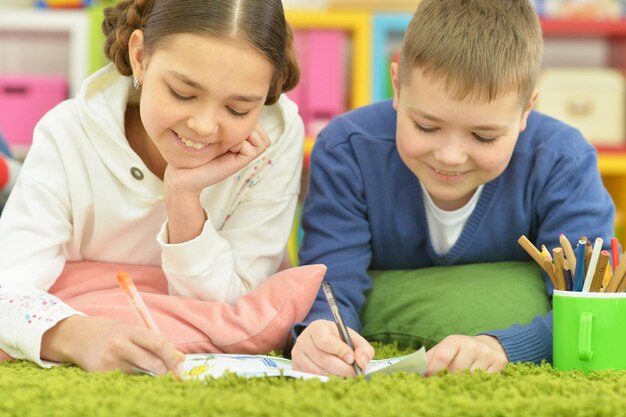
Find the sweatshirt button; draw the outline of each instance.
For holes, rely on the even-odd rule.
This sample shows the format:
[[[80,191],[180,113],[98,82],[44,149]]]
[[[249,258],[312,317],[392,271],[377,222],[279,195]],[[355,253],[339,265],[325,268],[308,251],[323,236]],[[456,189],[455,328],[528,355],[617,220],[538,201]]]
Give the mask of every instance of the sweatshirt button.
[[[131,174],[135,179],[139,180],[143,180],[144,176],[143,172],[138,168],[134,167],[133,166],[130,170]]]

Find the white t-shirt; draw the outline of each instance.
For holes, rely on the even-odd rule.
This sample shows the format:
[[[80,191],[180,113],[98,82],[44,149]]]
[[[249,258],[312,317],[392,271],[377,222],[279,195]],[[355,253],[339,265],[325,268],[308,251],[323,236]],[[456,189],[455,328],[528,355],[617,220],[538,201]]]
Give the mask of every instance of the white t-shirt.
[[[448,252],[454,245],[458,239],[468,219],[476,206],[483,188],[481,184],[477,189],[472,197],[466,205],[456,210],[450,211],[442,210],[435,205],[427,191],[422,187],[422,191],[425,203],[425,208],[431,243],[436,253],[442,255]]]

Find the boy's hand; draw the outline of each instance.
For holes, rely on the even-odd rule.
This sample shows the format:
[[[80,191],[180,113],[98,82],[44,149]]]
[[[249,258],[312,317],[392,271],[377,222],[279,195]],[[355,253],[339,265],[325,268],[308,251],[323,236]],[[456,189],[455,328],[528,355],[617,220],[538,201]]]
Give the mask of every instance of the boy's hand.
[[[430,376],[435,374],[444,369],[448,369],[451,373],[460,372],[468,368],[472,372],[478,369],[491,373],[499,372],[503,370],[508,362],[507,356],[503,348],[497,339],[491,336],[485,335],[474,336],[452,335],[447,337],[438,344],[429,350],[426,355],[427,365],[426,376]]]
[[[45,333],[42,340],[41,357],[48,360],[73,363],[88,371],[110,371],[119,369],[127,373],[134,373],[138,369],[152,372],[156,374],[165,374],[169,372],[179,375],[182,362],[184,355],[176,349],[174,345],[161,335],[141,326],[123,322],[76,315],[63,320]]]
[[[351,350],[349,346],[341,340],[336,324],[327,320],[317,320],[312,323],[300,334],[292,351],[292,361],[293,369],[306,372],[324,375],[333,375],[352,378],[355,374],[352,364],[355,359],[358,366],[364,371],[374,354],[374,348],[361,336],[356,332],[348,328],[355,350]]]

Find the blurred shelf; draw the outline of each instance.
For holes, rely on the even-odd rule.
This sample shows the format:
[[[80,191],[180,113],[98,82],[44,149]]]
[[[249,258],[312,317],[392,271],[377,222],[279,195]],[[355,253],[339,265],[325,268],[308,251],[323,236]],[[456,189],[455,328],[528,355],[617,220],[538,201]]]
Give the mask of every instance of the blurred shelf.
[[[626,149],[614,150],[604,150],[600,149],[598,153],[598,164],[599,170],[603,176],[626,176]]]
[[[570,20],[548,19],[542,19],[541,24],[544,35],[554,36],[575,37],[626,37],[626,19],[616,20]]]
[[[371,14],[363,11],[323,11],[315,9],[305,10],[307,9],[297,10],[285,10],[286,19],[294,29],[338,29],[345,30],[351,33],[352,47],[350,91],[350,107],[355,108],[368,104],[371,100],[370,82],[371,78],[371,59],[372,29]]]
[[[14,37],[19,34],[30,36],[34,34],[44,35],[48,33],[59,33],[66,34],[69,48],[68,77],[70,97],[77,92],[81,82],[88,74],[88,63],[90,24],[89,14],[84,10],[65,10],[13,8],[4,9],[0,7],[0,38],[5,36]],[[44,62],[41,67],[46,67]]]

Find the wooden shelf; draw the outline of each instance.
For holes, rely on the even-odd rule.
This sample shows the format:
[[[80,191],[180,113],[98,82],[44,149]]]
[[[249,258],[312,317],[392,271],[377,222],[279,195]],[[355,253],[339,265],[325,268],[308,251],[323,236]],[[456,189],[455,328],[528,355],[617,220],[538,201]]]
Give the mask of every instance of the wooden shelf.
[[[626,37],[626,20],[604,20],[600,21],[576,20],[549,20],[543,19],[541,23],[544,35],[554,36],[575,37]]]
[[[598,156],[598,166],[600,171],[603,176],[626,176],[626,151],[611,151],[607,152],[599,151]]]

